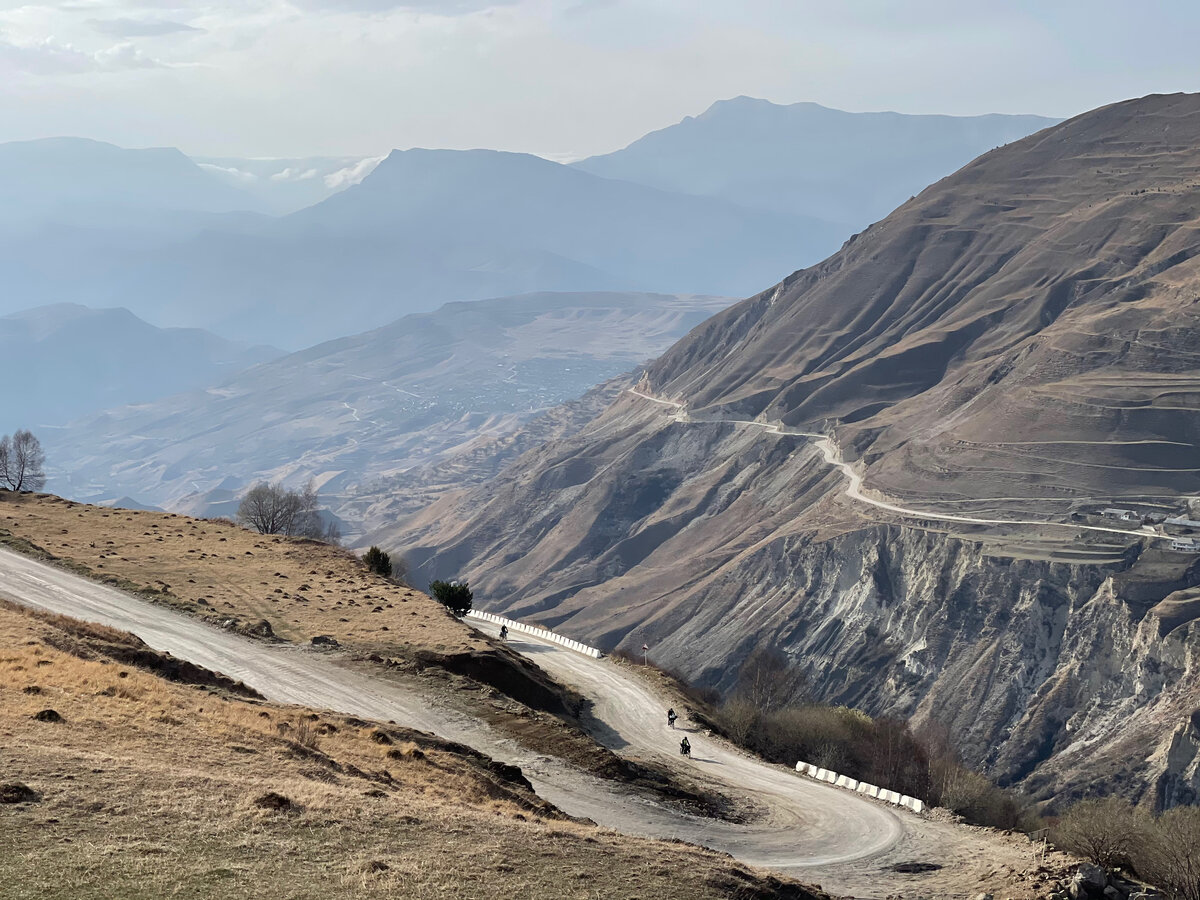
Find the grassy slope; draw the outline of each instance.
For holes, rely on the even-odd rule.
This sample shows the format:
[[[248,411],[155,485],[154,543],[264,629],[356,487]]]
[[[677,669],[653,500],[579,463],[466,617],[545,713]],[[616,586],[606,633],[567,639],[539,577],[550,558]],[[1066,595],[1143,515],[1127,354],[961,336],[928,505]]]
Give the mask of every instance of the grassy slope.
[[[47,495],[16,497],[8,494],[0,507],[0,528],[101,579],[109,578],[142,588],[143,595],[197,615],[236,620],[247,625],[265,618],[279,638],[306,643],[315,635],[331,635],[347,647],[389,650],[399,656],[417,650],[453,653],[486,650],[491,644],[426,595],[371,574],[351,553],[319,542],[258,534],[218,520],[199,520],[180,515],[89,506]]]
[[[514,703],[476,703],[473,710],[526,745],[561,758],[603,777],[619,779],[694,811],[739,816],[732,801],[615,757],[578,729],[572,712],[583,701],[526,660],[461,622],[425,594],[371,574],[357,557],[343,549],[314,541],[260,535],[225,522],[162,513],[113,509],[77,503],[50,495],[14,495],[0,491],[0,544],[45,558],[148,599],[214,622],[247,629],[266,618],[277,637],[305,644],[315,635],[331,635],[374,674],[396,678],[431,665],[456,673],[450,681],[466,699],[474,695],[479,684],[508,696]],[[400,666],[384,666],[371,660],[399,661]]]
[[[118,632],[0,604],[0,782],[24,782],[42,796],[38,803],[0,804],[0,896],[7,898],[161,897],[175,892],[192,897],[260,896],[265,897],[633,897],[814,896],[793,885],[766,879],[722,856],[690,846],[628,838],[566,819],[468,751],[425,736],[390,729],[390,743],[379,743],[376,724],[233,697],[206,688],[168,683],[152,673],[112,662],[101,655],[104,645],[131,640]],[[261,810],[254,801],[268,790],[280,793],[296,804],[291,811]],[[33,714],[50,707],[62,715],[62,723],[38,722]]]

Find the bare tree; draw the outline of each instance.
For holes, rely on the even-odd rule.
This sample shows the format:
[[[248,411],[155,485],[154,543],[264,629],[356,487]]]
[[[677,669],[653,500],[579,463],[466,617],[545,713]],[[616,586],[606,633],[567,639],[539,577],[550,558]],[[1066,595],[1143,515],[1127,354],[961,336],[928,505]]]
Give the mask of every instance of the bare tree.
[[[261,533],[279,534],[308,537],[336,542],[340,535],[335,524],[331,523],[328,529],[323,525],[318,510],[318,494],[311,480],[302,491],[290,491],[278,484],[260,483],[252,487],[243,498],[238,510],[238,520]]]
[[[1177,807],[1164,813],[1154,821],[1147,840],[1134,853],[1134,863],[1139,873],[1163,890],[1174,900],[1200,900],[1200,807]]]
[[[6,435],[0,438],[0,481],[14,491],[37,491],[43,488],[46,481],[44,471],[45,455],[37,438],[29,430],[17,430],[11,439]]]
[[[1057,846],[1075,853],[1095,864],[1109,870],[1128,864],[1132,851],[1145,840],[1147,824],[1144,817],[1128,802],[1119,798],[1110,797],[1102,799],[1087,799],[1074,804],[1064,813],[1052,831],[1051,838]]]
[[[762,714],[768,715],[801,699],[807,683],[806,677],[802,671],[792,665],[784,654],[774,648],[758,647],[750,653],[739,668],[734,696],[747,701]]]

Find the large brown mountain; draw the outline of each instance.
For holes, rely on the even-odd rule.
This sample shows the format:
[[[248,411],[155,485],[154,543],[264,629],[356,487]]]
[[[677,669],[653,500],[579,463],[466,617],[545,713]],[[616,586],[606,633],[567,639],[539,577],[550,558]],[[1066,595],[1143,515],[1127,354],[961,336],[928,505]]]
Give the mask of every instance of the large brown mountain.
[[[807,670],[817,697],[949,727],[970,761],[1046,800],[1083,793],[1097,780],[1145,801],[1167,806],[1200,797],[1200,563],[1165,540],[1077,529],[1085,512],[1116,501],[1145,510],[1185,512],[1200,478],[1200,95],[1152,96],[1095,110],[986,155],[931,187],[821,263],[705,322],[648,369],[642,392],[685,404],[685,412],[627,392],[581,430],[522,455],[487,485],[448,497],[378,539],[406,549],[422,576],[468,576],[487,606],[536,619],[607,647],[651,644],[653,658],[704,683],[728,687],[738,661],[759,644],[777,645]],[[830,436],[869,497],[937,514],[1048,524],[989,525],[900,514],[847,495],[845,474],[827,464],[811,437],[772,434],[747,419]]]

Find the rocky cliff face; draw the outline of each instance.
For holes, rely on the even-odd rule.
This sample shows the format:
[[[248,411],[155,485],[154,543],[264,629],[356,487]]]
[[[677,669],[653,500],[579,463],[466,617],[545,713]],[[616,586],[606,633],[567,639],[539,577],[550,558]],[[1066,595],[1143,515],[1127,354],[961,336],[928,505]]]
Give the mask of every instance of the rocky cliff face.
[[[525,453],[486,484],[442,500],[379,539],[408,549],[418,577],[466,576],[487,606],[540,621],[604,647],[652,647],[652,658],[706,685],[729,686],[737,663],[758,645],[776,645],[807,671],[817,697],[949,728],[969,762],[1048,801],[1107,787],[1160,806],[1200,798],[1200,564],[1159,540],[1075,529],[1069,513],[1083,504],[1120,501],[1177,510],[1200,486],[1200,377],[1196,370],[1200,304],[1200,96],[1175,96],[1117,104],[994,152],[922,194],[829,259],[699,326],[649,369],[642,392],[684,404],[682,411],[627,392],[580,430]],[[880,508],[846,492],[846,475],[828,464],[811,438],[769,433],[762,423],[831,435],[871,498],[889,498],[907,508],[1013,522],[975,525]]]

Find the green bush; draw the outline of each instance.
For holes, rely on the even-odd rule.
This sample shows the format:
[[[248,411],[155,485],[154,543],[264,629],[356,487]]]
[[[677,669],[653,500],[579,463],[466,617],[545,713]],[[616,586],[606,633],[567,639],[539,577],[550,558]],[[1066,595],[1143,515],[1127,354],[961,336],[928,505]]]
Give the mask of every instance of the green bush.
[[[464,615],[472,608],[473,594],[467,582],[450,582],[437,580],[430,583],[429,591],[432,596],[458,616]]]
[[[389,554],[373,544],[364,555],[363,560],[369,570],[386,578],[391,578],[393,573],[393,566]]]

